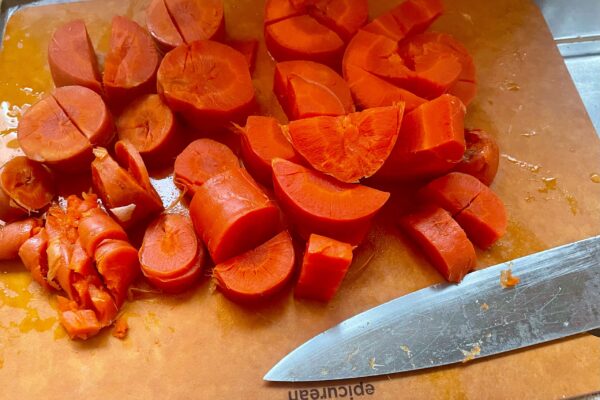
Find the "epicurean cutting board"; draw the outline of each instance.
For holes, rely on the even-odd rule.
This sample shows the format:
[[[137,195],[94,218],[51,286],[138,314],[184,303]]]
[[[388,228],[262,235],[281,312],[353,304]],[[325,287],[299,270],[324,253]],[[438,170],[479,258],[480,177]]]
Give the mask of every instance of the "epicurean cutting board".
[[[548,399],[600,391],[600,339],[586,334],[570,339],[447,368],[329,385],[292,385],[264,383],[261,377],[275,362],[304,341],[348,317],[396,297],[440,281],[440,277],[390,222],[400,209],[397,195],[357,253],[355,262],[335,299],[327,305],[294,300],[289,289],[264,307],[249,309],[226,300],[206,279],[194,291],[178,296],[157,296],[126,304],[130,333],[123,342],[112,337],[108,331],[87,342],[70,342],[58,325],[51,300],[29,278],[20,265],[0,264],[0,397],[9,399],[120,398],[161,399],[290,399],[507,398]],[[479,253],[479,267],[489,265],[600,233],[600,187],[589,176],[600,171],[600,144],[538,9],[527,0],[446,0],[448,11],[433,27],[457,35],[474,55],[480,81],[478,98],[469,108],[467,126],[484,128],[497,137],[502,153],[500,171],[493,186],[506,204],[510,219],[508,234],[490,251]],[[107,51],[111,15],[126,14],[142,22],[146,2],[113,0],[22,9],[10,19],[0,60],[1,140],[0,164],[17,152],[14,127],[23,109],[53,87],[46,62],[46,45],[52,31],[60,24],[73,18],[84,18],[97,50]],[[229,34],[237,38],[262,38],[262,1],[227,0],[226,18]],[[254,80],[263,110],[282,117],[271,91],[273,65],[261,44]],[[376,16],[400,1],[371,0],[371,16]],[[161,193],[169,196],[169,185],[162,180]]]

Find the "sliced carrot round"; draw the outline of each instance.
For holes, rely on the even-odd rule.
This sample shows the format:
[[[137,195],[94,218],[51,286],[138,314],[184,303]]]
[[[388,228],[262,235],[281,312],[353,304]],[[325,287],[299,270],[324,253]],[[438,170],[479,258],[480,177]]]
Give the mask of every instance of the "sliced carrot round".
[[[157,94],[151,94],[139,98],[127,106],[116,121],[116,126],[119,138],[127,140],[137,149],[144,160],[150,164],[159,164],[171,162],[179,146],[178,128],[176,120],[171,110]]]
[[[10,197],[15,204],[29,212],[35,212],[47,207],[54,198],[56,194],[56,190],[52,173],[42,165],[30,160],[26,157],[20,156],[8,161],[0,170],[0,189]]]
[[[0,221],[8,223],[21,219],[27,216],[27,211],[21,207],[16,204],[6,192],[0,187]]]
[[[6,225],[0,228],[0,261],[7,260],[12,260],[18,258],[18,251],[22,244],[26,242],[31,237],[36,234],[38,229],[41,225],[39,220],[31,218],[14,222]]]
[[[330,175],[343,182],[356,182],[363,178],[371,176],[379,170],[390,154],[398,137],[404,109],[402,105],[396,106],[368,109],[361,112],[339,117],[318,117],[293,121],[289,125],[289,133],[295,149],[317,170]]]
[[[47,254],[48,238],[44,229],[41,229],[38,233],[30,238],[21,245],[18,251],[19,257],[23,264],[30,272],[33,279],[45,289],[50,290],[53,288],[47,283],[48,263]]]
[[[219,263],[254,247],[273,235],[280,228],[279,211],[274,202],[262,191],[251,177],[245,170],[239,168],[228,170],[208,180],[197,189],[190,206],[190,213],[197,233],[203,239],[214,262]]]
[[[264,16],[265,24],[268,25],[281,20],[300,15],[304,14],[306,11],[306,7],[302,4],[296,4],[291,0],[267,0],[265,3]]]
[[[97,64],[96,56],[89,37],[85,24],[82,20],[74,20],[58,28],[54,33],[49,42],[48,49],[48,62],[53,79],[56,87],[78,85],[86,87],[98,93],[102,93],[101,78]]]
[[[213,275],[219,288],[225,296],[234,300],[244,302],[258,301],[269,297],[281,290],[291,277],[294,267],[295,256],[292,240],[288,232],[284,231],[257,247],[237,256],[216,265],[213,271]]]
[[[339,35],[342,39],[346,41],[352,37],[367,21],[368,17],[368,4],[367,0],[321,0],[319,1],[304,1],[307,5],[307,12],[316,19]]]
[[[499,162],[499,148],[497,143],[493,136],[482,130],[476,129],[465,129],[466,150],[462,160],[455,168],[456,171],[465,173],[475,177],[488,186],[492,183],[497,173]]]
[[[102,241],[95,251],[94,258],[98,272],[100,273],[107,288],[113,297],[118,307],[120,307],[126,298],[129,285],[133,282],[140,272],[140,268],[137,251],[128,241],[110,239]]]
[[[180,113],[190,124],[204,129],[218,125],[222,125],[230,121],[239,121],[245,119],[254,105],[255,94],[246,60],[242,54],[228,46],[216,42],[204,40],[180,46],[168,53],[163,60],[158,71],[158,88],[159,92],[173,110]]]
[[[174,179],[176,184],[193,195],[199,186],[203,184],[209,179],[217,175],[230,169],[240,168],[240,164],[238,159],[232,151],[225,145],[211,139],[202,138],[194,141],[187,146],[177,157],[174,164]]]
[[[105,240],[111,239],[127,241],[128,239],[127,235],[121,226],[100,208],[95,208],[84,213],[81,217],[78,223],[78,233],[82,246],[88,255],[93,256],[100,243]]]
[[[281,206],[301,236],[308,238],[313,233],[327,236],[340,241],[356,245],[362,241],[370,228],[372,219],[388,200],[390,194],[363,185],[343,183],[333,178],[291,162],[275,158],[273,162],[273,181],[275,192]]]
[[[194,264],[184,273],[174,277],[164,278],[148,275],[145,277],[152,285],[166,293],[181,293],[191,288],[198,282],[202,275],[203,268],[202,267],[203,263],[201,259],[197,259],[199,260]]]
[[[154,92],[156,83],[156,74],[160,59],[158,51],[149,33],[135,22],[125,17],[115,16],[112,22],[110,44],[110,49],[106,57],[103,78],[104,89],[109,102],[119,108],[140,95]]]
[[[146,25],[148,30],[158,45],[160,49],[166,52],[184,43],[183,39],[172,19],[166,6],[165,0],[152,0],[146,10]]]
[[[257,55],[259,43],[257,39],[252,39],[248,40],[228,40],[226,44],[238,51],[244,56],[246,60],[251,74],[252,74],[255,68],[256,57]]]
[[[241,148],[244,165],[255,178],[261,183],[266,186],[272,186],[272,159],[279,158],[298,163],[302,162],[290,143],[283,134],[282,128],[275,118],[262,116],[250,116],[247,120],[246,126],[239,131],[242,137],[242,144]]]

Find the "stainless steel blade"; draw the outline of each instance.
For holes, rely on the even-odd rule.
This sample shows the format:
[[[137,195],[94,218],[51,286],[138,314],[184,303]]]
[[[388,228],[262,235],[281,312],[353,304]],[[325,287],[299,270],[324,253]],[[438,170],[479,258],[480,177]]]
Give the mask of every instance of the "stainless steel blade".
[[[561,338],[600,327],[600,236],[538,253],[471,273],[458,285],[440,284],[417,291],[371,309],[345,321],[310,340],[289,354],[267,373],[264,379],[270,381],[321,381],[381,375],[444,365],[492,355]],[[522,281],[514,288],[503,288],[500,284],[501,271],[510,268]]]

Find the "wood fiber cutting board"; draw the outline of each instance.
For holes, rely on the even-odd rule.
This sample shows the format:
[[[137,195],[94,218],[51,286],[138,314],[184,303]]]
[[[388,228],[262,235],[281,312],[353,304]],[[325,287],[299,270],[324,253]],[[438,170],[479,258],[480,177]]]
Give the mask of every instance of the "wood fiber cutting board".
[[[196,290],[180,296],[151,298],[126,305],[131,333],[123,342],[111,337],[108,331],[85,343],[68,341],[58,324],[49,299],[28,277],[20,265],[0,264],[0,398],[171,399],[268,399],[351,398],[343,381],[326,386],[269,384],[262,381],[262,375],[284,355],[314,335],[355,314],[396,297],[440,281],[440,277],[390,222],[400,211],[401,196],[397,195],[369,236],[367,243],[357,251],[356,261],[336,298],[327,305],[293,300],[290,289],[266,306],[250,310],[228,301],[205,280]],[[502,154],[500,170],[493,187],[506,203],[510,219],[508,234],[490,251],[479,253],[479,268],[600,233],[600,184],[592,183],[591,174],[600,172],[600,144],[539,10],[527,0],[446,0],[448,11],[432,28],[455,34],[474,55],[480,82],[478,99],[469,107],[467,126],[486,129],[498,138]],[[353,391],[353,399],[489,399],[545,399],[567,397],[600,390],[600,338],[585,335],[466,364],[427,371],[351,382],[364,388]],[[46,60],[46,45],[52,31],[64,21],[84,17],[96,48],[106,52],[111,15],[124,13],[142,22],[146,1],[107,1],[25,9],[14,15],[9,23],[0,64],[1,135],[0,164],[15,152],[15,119],[24,105],[33,102],[52,87]],[[246,0],[227,0],[226,21],[229,32],[237,38],[262,37],[262,2]],[[282,115],[271,92],[272,66],[262,43],[254,80],[262,106],[278,116]],[[371,16],[377,16],[400,0],[371,0]]]

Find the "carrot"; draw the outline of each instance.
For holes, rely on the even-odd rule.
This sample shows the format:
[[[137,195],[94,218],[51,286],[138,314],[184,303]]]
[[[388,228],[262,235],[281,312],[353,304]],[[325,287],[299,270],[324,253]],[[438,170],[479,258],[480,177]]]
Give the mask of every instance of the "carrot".
[[[184,43],[182,36],[170,15],[166,5],[165,0],[152,0],[146,10],[146,25],[148,30],[158,46],[162,51],[166,52]]]
[[[12,260],[17,258],[19,249],[28,239],[37,233],[40,223],[37,219],[30,218],[23,220],[10,223],[0,228],[0,261],[7,260]]]
[[[290,0],[267,0],[265,3],[264,15],[264,19],[265,25],[267,25],[292,17],[301,15],[305,13],[307,8],[302,4],[297,4]]]
[[[294,121],[289,124],[289,132],[294,148],[317,170],[332,176],[343,182],[356,182],[360,179],[371,176],[382,166],[394,147],[400,130],[404,109],[402,105],[370,109],[340,117],[318,117]]]
[[[354,106],[348,85],[339,74],[327,66],[309,61],[288,61],[278,63],[275,68],[274,91],[279,101],[290,120],[320,115],[343,115],[354,111]]]
[[[156,74],[160,59],[159,54],[150,35],[141,26],[125,17],[115,16],[112,21],[110,43],[110,50],[106,56],[104,70],[103,81],[105,92],[109,102],[118,109],[140,95],[154,92],[156,83]]]
[[[48,46],[48,62],[55,86],[57,87],[73,85],[78,85],[86,87],[98,93],[102,93],[101,77],[99,72],[95,53],[88,34],[85,24],[82,20],[74,20],[58,28],[53,34]]]
[[[228,40],[227,43],[228,45],[241,53],[245,58],[249,67],[250,73],[252,74],[255,68],[256,57],[258,49],[259,44],[258,40],[254,39],[248,40]]]
[[[379,179],[386,180],[417,180],[429,177],[438,176],[449,171],[461,160],[465,150],[464,131],[464,122],[465,108],[460,100],[450,95],[444,95],[432,101],[425,103],[406,115],[403,120],[401,130],[394,148],[389,157],[375,176]]]
[[[126,338],[129,328],[128,321],[127,323],[127,319],[125,316],[121,316],[115,321],[113,329],[111,333],[114,338],[121,339],[121,340]]]
[[[476,255],[473,246],[462,229],[447,211],[437,207],[428,207],[423,210],[402,217],[400,223],[407,235],[417,243],[434,266],[449,282],[460,282],[466,274],[474,268],[476,263]]]
[[[226,145],[206,138],[193,141],[176,157],[174,165],[174,178],[176,185],[185,190],[193,196],[197,189],[209,179],[223,172],[240,167],[239,161],[235,155]]]
[[[245,170],[237,168],[228,170],[208,180],[197,189],[190,206],[190,212],[196,231],[202,238],[214,262],[218,263],[237,255],[257,245],[273,235],[279,228],[279,212],[273,201],[269,199]]]
[[[368,2],[365,0],[315,0],[311,1],[305,1],[308,14],[335,32],[345,41],[349,40],[367,21],[368,17]]]
[[[318,22],[313,18],[307,15],[301,15],[279,21],[265,27],[265,39],[267,47],[270,53],[277,61],[294,60],[301,59],[313,61],[332,66],[335,66],[342,54],[344,46],[344,42],[335,32]]]
[[[466,48],[450,34],[434,32],[428,32],[410,38],[404,42],[400,49],[403,58],[413,64],[417,64],[422,63],[422,59],[427,58],[429,54],[434,58],[442,56],[451,55],[457,59],[461,66],[461,71],[455,83],[449,86],[448,93],[452,94],[461,99],[466,106],[472,101],[476,94],[477,88],[477,82],[475,65],[471,56]]]
[[[48,237],[43,227],[39,232],[25,241],[20,247],[18,251],[18,255],[24,265],[30,272],[33,279],[45,289],[51,290],[51,286],[47,283],[48,263],[47,255]]]
[[[96,208],[83,213],[77,225],[79,239],[83,247],[88,255],[93,257],[100,243],[109,239],[128,241],[127,235],[121,226],[101,209]]]
[[[87,294],[89,297],[90,304],[96,315],[99,322],[103,327],[111,325],[118,312],[118,307],[117,305],[111,296],[104,288],[100,280],[96,280],[96,282],[87,284]]]
[[[139,152],[144,161],[151,165],[168,164],[181,148],[178,124],[171,110],[157,94],[151,94],[136,99],[125,108],[116,121],[116,127],[119,139],[129,141]]]
[[[254,177],[262,184],[266,186],[272,186],[272,160],[275,158],[285,159],[293,162],[300,163],[300,158],[284,135],[281,127],[275,118],[262,116],[251,116],[247,118],[246,127],[238,129],[241,135],[241,149],[244,165]]]
[[[352,246],[348,244],[333,239],[318,235],[313,234],[309,237],[304,255],[300,275],[295,290],[296,297],[325,301],[331,300],[341,285],[342,281],[348,270],[352,261]]]
[[[200,276],[204,255],[204,249],[197,239],[192,222],[189,217],[175,214],[162,214],[149,225],[145,232],[142,245],[139,252],[139,259],[143,273],[153,285],[161,289],[176,289],[181,292],[194,284]],[[180,281],[180,285],[172,285],[173,281]],[[163,283],[172,283],[163,285]],[[191,273],[191,276],[186,276]]]
[[[115,147],[116,156],[119,162],[115,161],[106,150],[99,148],[95,150],[96,158],[92,163],[92,183],[95,191],[102,200],[108,211],[123,227],[128,228],[163,210],[162,201],[151,184],[144,164],[139,154],[128,141],[118,141]]]
[[[482,249],[487,249],[505,233],[507,225],[506,211],[502,202],[494,192],[473,176],[458,172],[452,172],[431,182],[420,190],[419,196],[445,209],[451,213],[473,242]]]
[[[55,196],[56,192],[53,176],[51,172],[42,165],[30,160],[22,156],[11,159],[0,170],[0,189],[13,201],[15,205],[21,208],[27,212],[36,212],[41,210],[48,206]]]
[[[255,105],[255,94],[246,60],[242,54],[228,46],[212,41],[202,40],[178,47],[165,56],[158,71],[158,91],[163,97],[170,108],[179,113],[193,126],[205,129],[223,125],[231,121],[240,121],[245,119]]]
[[[492,183],[497,173],[499,161],[499,148],[494,137],[482,130],[476,129],[465,129],[466,150],[462,160],[455,168],[456,171],[465,173],[475,177],[488,186]]]
[[[133,282],[138,275],[140,270],[137,251],[129,242],[121,240],[109,239],[101,242],[94,253],[94,259],[96,263],[96,267],[102,278],[104,283],[114,299],[117,307],[120,307],[126,298],[129,285]]]
[[[244,253],[216,265],[213,271],[213,275],[219,288],[225,296],[233,300],[243,302],[252,302],[266,299],[280,291],[291,278],[294,266],[295,257],[292,239],[287,231],[283,231],[259,246]]]
[[[60,323],[64,327],[71,339],[80,339],[84,340],[97,334],[102,327],[98,320],[94,311],[87,309],[84,310],[78,309],[76,302],[70,300],[62,296],[57,296],[60,319]]]
[[[23,218],[27,216],[27,211],[21,207],[17,205],[11,197],[6,194],[0,186],[0,221],[7,223],[13,222]]]
[[[181,293],[189,289],[198,283],[202,275],[203,265],[203,261],[199,259],[196,263],[190,266],[186,272],[180,275],[174,277],[164,278],[149,275],[145,277],[151,284],[165,293],[170,293],[172,294]]]
[[[274,159],[273,164],[273,184],[277,198],[282,208],[298,232],[302,237],[307,238],[314,233],[354,245],[360,244],[370,229],[372,219],[388,200],[389,193],[356,184],[342,183],[335,179],[318,172],[282,159]]]

